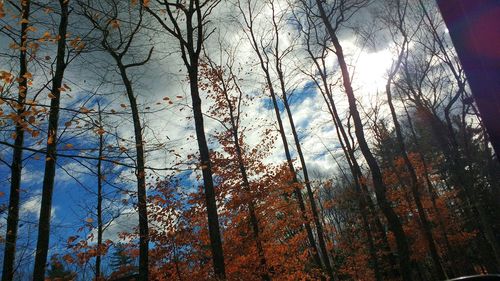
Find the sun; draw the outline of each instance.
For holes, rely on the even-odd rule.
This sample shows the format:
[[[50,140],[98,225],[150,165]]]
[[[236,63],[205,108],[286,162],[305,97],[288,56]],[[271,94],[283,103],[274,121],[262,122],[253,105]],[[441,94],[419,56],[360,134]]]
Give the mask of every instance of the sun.
[[[384,88],[387,81],[387,73],[391,66],[393,58],[392,53],[387,49],[375,52],[361,52],[356,59],[353,69],[352,81],[354,86],[358,89],[369,94],[374,94],[379,90]]]

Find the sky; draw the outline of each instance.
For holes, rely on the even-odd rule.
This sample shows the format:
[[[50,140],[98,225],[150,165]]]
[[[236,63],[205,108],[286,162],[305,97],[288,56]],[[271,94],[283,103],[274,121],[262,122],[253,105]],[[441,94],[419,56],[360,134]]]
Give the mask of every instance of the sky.
[[[154,36],[144,36],[157,44],[150,63],[139,69],[132,70],[131,75],[140,107],[155,112],[142,115],[146,145],[149,150],[162,143],[162,149],[146,154],[146,165],[152,167],[174,167],[177,162],[187,163],[187,155],[196,153],[197,149],[185,71],[180,59],[176,42],[164,32]],[[95,161],[82,160],[60,157],[57,162],[56,181],[53,200],[51,238],[52,252],[58,252],[69,236],[76,235],[83,237],[94,231],[95,224],[86,222],[94,216],[90,208],[96,201]],[[242,87],[247,94],[258,97],[243,108],[244,115],[243,126],[250,128],[246,131],[245,140],[251,146],[258,145],[266,128],[274,128],[272,132],[276,136],[275,115],[268,96],[263,90],[263,77],[252,50],[241,27],[236,24],[227,25],[225,15],[233,13],[235,8],[224,1],[213,12],[216,30],[207,43],[207,52],[217,57],[219,39],[224,38],[228,48],[239,53],[235,62],[243,68],[240,74]],[[336,164],[329,151],[341,157],[335,131],[322,97],[313,86],[313,82],[304,75],[297,74],[291,84],[296,85],[290,101],[294,119],[309,168],[323,174],[333,174],[336,169]],[[64,82],[73,89],[63,96],[62,107],[97,109],[95,93],[106,94],[99,98],[101,105],[108,111],[115,110],[119,112],[122,104],[128,103],[115,68],[101,68],[112,60],[103,52],[82,53],[69,65]],[[360,39],[348,30],[341,38],[353,76],[353,83],[359,103],[369,105],[385,85],[385,77],[394,57],[390,48],[369,48],[360,44]],[[21,258],[30,263],[36,239],[36,221],[38,216],[44,161],[34,159],[40,156],[25,153],[22,187],[22,200],[20,230],[20,250]],[[132,205],[121,206],[121,199],[129,199],[130,195],[122,190],[134,189],[134,175],[131,169],[107,163],[105,167],[107,183],[104,188],[108,198],[105,203],[106,209],[117,216],[106,230],[104,239],[115,239],[120,231],[129,230],[136,225],[137,217]],[[96,132],[76,129],[76,120],[89,121],[89,117],[81,116],[75,117],[68,113],[62,113],[60,122],[61,126],[68,121],[74,122],[70,130],[83,131],[75,138],[71,132],[63,133],[60,142],[61,153],[74,154],[94,153],[88,149],[97,146],[97,136]],[[133,131],[130,116],[123,119],[121,113],[118,118],[108,117],[105,135],[115,134],[122,138],[117,143],[132,150],[131,142]],[[179,176],[185,190],[195,190],[198,184],[193,162],[175,166],[183,171]],[[8,203],[9,169],[1,163],[0,168],[0,180],[4,194],[0,199],[0,204]],[[210,137],[221,125],[209,118],[205,118],[205,127],[211,149],[218,149],[218,145]],[[259,37],[269,33],[269,10],[263,10],[256,29]],[[284,159],[282,146],[278,140],[265,162],[270,163],[281,163]],[[305,68],[309,67],[303,52],[299,51],[286,58],[287,64]],[[281,35],[283,47],[297,40],[292,26],[284,26]],[[7,147],[0,147],[0,158],[9,162],[11,149]],[[290,144],[292,139],[286,114],[281,114]],[[346,101],[339,91],[336,95],[339,108],[345,107]],[[35,140],[29,138],[26,143],[32,147],[43,147],[43,143],[37,144]],[[134,47],[139,57],[148,51],[139,45]],[[168,176],[172,171],[156,171],[153,176]],[[336,62],[332,55],[327,61],[335,68]],[[206,113],[211,103],[204,100],[203,108]],[[5,224],[1,222],[0,232],[5,233]],[[102,80],[111,81],[114,85],[102,84]],[[116,144],[115,138],[107,137],[110,143]],[[35,82],[34,88],[40,87],[41,80]],[[0,213],[3,222],[7,212]],[[174,104],[169,104],[164,97],[168,97]],[[96,114],[89,114],[92,118],[96,119]],[[83,226],[82,232],[76,231]],[[284,7],[284,0],[279,4]],[[295,151],[291,144],[293,156]]]

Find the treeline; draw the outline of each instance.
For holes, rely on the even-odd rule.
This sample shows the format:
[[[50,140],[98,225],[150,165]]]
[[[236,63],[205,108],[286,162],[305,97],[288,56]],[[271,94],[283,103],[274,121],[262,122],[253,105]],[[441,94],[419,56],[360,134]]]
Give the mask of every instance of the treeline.
[[[434,1],[421,0],[293,0],[196,0],[162,1],[74,0],[40,1],[0,1],[1,64],[0,75],[0,156],[3,188],[0,194],[4,250],[2,280],[112,280],[129,276],[142,280],[440,280],[463,275],[500,272],[500,218],[497,208],[500,195],[500,162],[493,152],[459,62]],[[356,55],[384,50],[392,55],[382,86],[370,93],[357,78]],[[90,197],[65,240],[54,242],[54,195],[66,192],[58,198]],[[186,138],[164,130],[180,112],[188,114],[184,126],[194,133]],[[36,218],[23,218],[23,204],[33,196],[38,197]],[[307,141],[317,131],[328,130],[334,140]],[[116,238],[107,234],[126,218],[136,225],[121,228]],[[71,190],[58,191],[61,175],[76,183]],[[30,172],[40,174],[33,191],[26,187]],[[35,245],[23,235],[29,224],[37,234]],[[319,151],[332,169],[320,166],[311,151]],[[320,103],[321,112],[311,112],[305,100]],[[305,126],[299,111],[308,113]],[[184,152],[185,143],[197,149]],[[313,147],[322,141],[324,148]]]

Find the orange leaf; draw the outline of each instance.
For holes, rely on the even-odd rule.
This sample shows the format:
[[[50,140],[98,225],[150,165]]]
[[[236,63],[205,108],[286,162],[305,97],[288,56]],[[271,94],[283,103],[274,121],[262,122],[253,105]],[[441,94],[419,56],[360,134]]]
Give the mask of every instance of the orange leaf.
[[[80,110],[81,113],[89,113],[90,111],[90,110],[84,107],[81,107]]]

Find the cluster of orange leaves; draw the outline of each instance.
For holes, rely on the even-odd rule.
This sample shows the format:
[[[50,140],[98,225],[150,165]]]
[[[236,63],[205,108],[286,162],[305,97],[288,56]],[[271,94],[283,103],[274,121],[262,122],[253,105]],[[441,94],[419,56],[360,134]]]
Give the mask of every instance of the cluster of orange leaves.
[[[457,217],[451,208],[452,205],[460,205],[459,198],[457,197],[456,190],[451,190],[440,188],[439,191],[435,189],[441,183],[441,177],[437,174],[432,174],[432,167],[429,167],[427,172],[418,153],[410,153],[409,158],[418,176],[421,199],[423,206],[430,221],[433,226],[433,233],[438,249],[442,255],[446,253],[445,240],[445,234],[450,243],[456,247],[466,246],[476,235],[476,231],[468,231],[463,228],[463,221]],[[393,160],[394,169],[385,169],[384,174],[385,180],[389,187],[388,198],[395,204],[395,209],[403,223],[403,227],[411,245],[412,259],[419,261],[424,260],[428,254],[428,245],[424,235],[419,217],[411,191],[408,184],[402,185],[400,181],[409,178],[403,159],[397,158]],[[430,173],[429,177],[434,186],[430,190],[425,178],[426,173]]]

